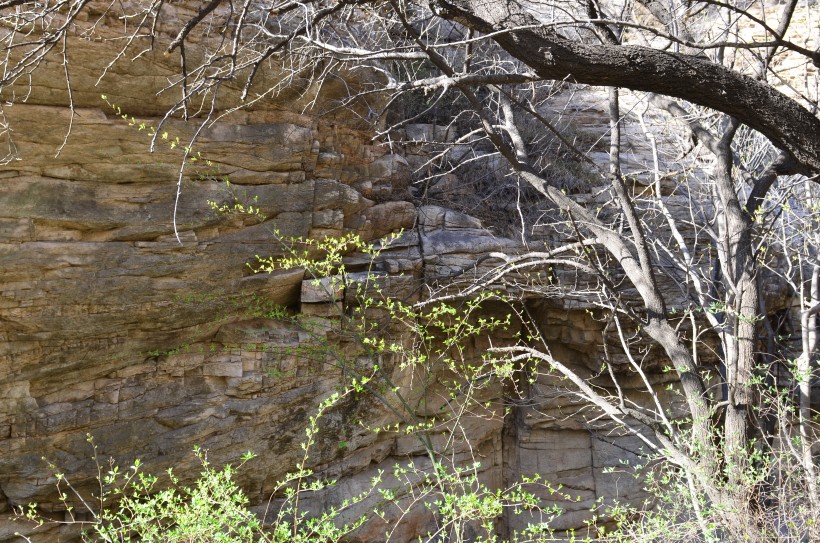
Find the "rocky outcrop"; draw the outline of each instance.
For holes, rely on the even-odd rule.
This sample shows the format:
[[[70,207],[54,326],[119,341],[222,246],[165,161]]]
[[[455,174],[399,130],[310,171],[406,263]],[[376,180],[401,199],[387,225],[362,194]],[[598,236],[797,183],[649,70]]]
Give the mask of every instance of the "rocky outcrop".
[[[155,473],[172,466],[178,474],[197,473],[192,447],[206,447],[214,464],[234,461],[249,449],[259,456],[240,473],[240,484],[262,510],[275,484],[299,460],[304,429],[317,404],[347,378],[328,350],[356,355],[356,343],[340,334],[332,322],[340,300],[317,299],[301,270],[255,274],[256,256],[281,255],[283,236],[322,237],[354,231],[373,241],[400,232],[378,257],[377,269],[411,297],[438,278],[482,273],[476,258],[490,251],[516,251],[516,242],[490,234],[476,218],[439,206],[412,204],[406,189],[415,162],[379,146],[349,118],[320,117],[302,111],[304,103],[287,96],[224,115],[200,134],[196,149],[204,158],[178,174],[182,153],[168,143],[191,136],[192,124],[176,120],[164,122],[155,152],[148,152],[149,132],[172,103],[165,94],[150,100],[175,68],[159,54],[149,53],[132,63],[117,63],[97,88],[93,85],[114,50],[104,42],[78,42],[73,76],[75,112],[72,120],[64,91],[52,81],[62,67],[56,61],[35,73],[29,99],[3,109],[12,132],[14,159],[0,168],[3,188],[0,203],[0,516],[0,541],[25,528],[9,521],[11,507],[35,502],[59,515],[53,475],[43,457],[71,476],[80,489],[87,488],[96,473],[86,435],[93,434],[101,458],[112,457],[125,466],[138,457]],[[622,461],[631,438],[596,433],[571,415],[574,406],[559,394],[560,385],[546,378],[532,385],[533,404],[505,412],[504,390],[485,390],[486,412],[462,420],[467,441],[454,454],[461,462],[480,458],[482,480],[494,489],[533,471],[572,490],[578,501],[545,494],[544,500],[560,502],[568,511],[555,524],[560,528],[581,527],[590,505],[600,496],[638,498],[641,488],[604,471]],[[422,446],[412,436],[370,430],[398,422],[388,405],[367,397],[342,404],[328,416],[312,457],[316,470],[340,483],[305,503],[316,510],[362,488],[377,472],[408,461],[429,468]],[[556,303],[539,308],[545,334],[555,349],[592,368],[601,326],[580,310]],[[429,367],[425,387],[397,366],[392,376],[416,416],[431,418],[446,400],[446,368]],[[432,518],[420,507],[405,515],[393,541],[412,541],[429,529]],[[407,127],[407,138],[450,137],[425,124]],[[358,534],[362,541],[378,540],[385,527],[374,521]],[[32,540],[55,541],[61,528],[47,527],[33,532]],[[488,345],[475,339],[464,353],[478,360]],[[350,255],[349,268],[359,272],[370,263],[365,255]],[[254,213],[231,213],[237,202],[254,207]],[[289,318],[300,310],[313,318],[307,322]],[[129,114],[125,121],[100,95]],[[319,102],[334,99],[331,84]],[[489,313],[504,314],[505,307],[489,307]],[[520,519],[508,519],[509,528],[519,528]]]

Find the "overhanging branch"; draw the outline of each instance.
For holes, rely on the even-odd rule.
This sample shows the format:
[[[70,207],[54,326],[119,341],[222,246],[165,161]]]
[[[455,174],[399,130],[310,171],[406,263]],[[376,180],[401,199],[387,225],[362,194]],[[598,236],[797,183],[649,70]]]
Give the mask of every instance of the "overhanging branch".
[[[700,57],[634,45],[589,44],[566,38],[549,27],[532,28],[539,22],[514,0],[491,2],[471,0],[434,0],[432,7],[439,16],[483,33],[494,32],[493,39],[510,54],[527,65],[543,78],[560,80],[567,79],[586,84],[619,87],[677,97],[730,115],[766,136],[775,146],[791,154],[802,167],[803,173],[820,173],[820,120],[794,100],[784,95],[767,84]],[[499,33],[505,27],[509,32]]]

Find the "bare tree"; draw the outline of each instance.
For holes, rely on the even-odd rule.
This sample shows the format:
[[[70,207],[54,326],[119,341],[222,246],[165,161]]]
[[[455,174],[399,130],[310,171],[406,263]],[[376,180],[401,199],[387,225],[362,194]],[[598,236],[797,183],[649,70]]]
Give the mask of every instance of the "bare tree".
[[[500,155],[508,172],[538,195],[561,243],[518,255],[492,255],[503,263],[459,297],[522,270],[572,269],[576,282],[593,285],[600,316],[653,401],[639,406],[622,393],[614,370],[610,388],[590,384],[550,353],[546,342],[530,341],[496,351],[514,362],[536,359],[573,382],[573,390],[603,414],[642,438],[647,446],[683,472],[695,495],[727,507],[716,530],[701,516],[703,537],[761,541],[773,538],[772,525],[743,522],[767,504],[744,482],[763,441],[771,454],[771,434],[757,410],[769,370],[790,356],[772,340],[762,347],[760,335],[776,336],[761,294],[762,250],[785,223],[777,206],[795,199],[795,178],[810,184],[820,171],[820,120],[817,116],[819,54],[809,36],[794,32],[794,14],[799,10],[811,30],[814,3],[791,0],[771,11],[754,2],[619,0],[542,1],[434,0],[426,4],[395,0],[206,2],[172,29],[158,30],[168,3],[158,0],[99,6],[92,1],[28,2],[13,0],[0,3],[6,58],[0,89],[6,99],[21,99],[30,72],[55,53],[66,59],[70,31],[94,37],[96,24],[78,15],[90,7],[123,20],[122,51],[112,63],[154,48],[179,59],[179,75],[165,90],[178,96],[166,116],[196,117],[202,127],[224,112],[284,90],[301,94],[308,109],[327,80],[359,81],[334,108],[349,108],[387,138],[404,124],[436,114],[456,132],[452,141],[442,143],[429,165],[432,176]],[[816,354],[817,266],[812,243],[793,245],[785,235],[777,245],[800,261],[787,276],[801,309],[801,347],[797,362],[799,464],[806,476],[811,520],[820,515],[811,427],[811,381]],[[606,160],[596,159],[549,116],[545,99],[555,87],[605,86],[608,117]],[[667,411],[636,355],[650,343],[660,349],[675,371],[686,406],[685,423]],[[631,118],[638,125],[654,160],[641,171],[624,171],[624,126]],[[575,191],[598,190],[597,199],[580,198],[557,181],[549,152],[584,165]],[[663,142],[645,121],[650,114],[680,125],[682,148]],[[704,366],[703,343],[715,339],[715,367]],[[204,53],[190,56],[186,44],[199,32]],[[792,420],[782,415],[777,421],[788,441]],[[672,211],[671,196],[686,201],[684,214]],[[414,108],[407,106],[407,96],[425,93]],[[399,106],[406,106],[405,115],[383,122]],[[522,240],[533,226],[522,213]],[[453,155],[459,146],[470,146],[469,154]],[[627,88],[633,109],[622,107]],[[64,61],[66,82],[71,89],[70,68]],[[800,78],[780,69],[787,64]]]

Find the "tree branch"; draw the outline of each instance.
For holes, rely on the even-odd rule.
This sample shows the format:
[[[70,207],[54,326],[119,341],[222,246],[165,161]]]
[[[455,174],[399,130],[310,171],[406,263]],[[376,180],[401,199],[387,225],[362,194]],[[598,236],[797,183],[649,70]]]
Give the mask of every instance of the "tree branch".
[[[216,9],[223,0],[212,0],[208,4],[203,7],[195,16],[189,19],[177,36],[166,49],[165,54],[168,55],[181,45],[192,29],[202,21],[205,17]]]
[[[493,38],[501,47],[546,79],[567,79],[586,84],[621,87],[673,96],[729,114],[769,138],[775,146],[792,154],[806,173],[820,172],[820,120],[795,101],[766,84],[700,57],[631,45],[621,46],[602,44],[592,45],[564,37],[549,27],[531,28],[539,22],[513,0],[494,2],[479,2],[475,0],[434,0],[433,9],[440,16],[481,32],[496,32],[504,27],[510,32],[494,34]]]

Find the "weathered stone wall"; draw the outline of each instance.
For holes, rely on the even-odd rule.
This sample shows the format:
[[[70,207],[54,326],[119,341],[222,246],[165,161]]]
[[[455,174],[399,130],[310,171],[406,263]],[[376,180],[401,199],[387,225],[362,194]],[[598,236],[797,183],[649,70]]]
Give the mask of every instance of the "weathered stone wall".
[[[43,456],[84,487],[96,475],[85,434],[93,434],[101,458],[113,457],[124,466],[139,457],[153,473],[173,466],[178,474],[197,473],[193,445],[206,447],[214,464],[234,461],[249,449],[259,455],[239,476],[253,503],[263,509],[274,485],[299,460],[304,429],[315,406],[342,381],[344,372],[321,354],[305,357],[303,349],[323,344],[355,354],[356,347],[327,325],[306,329],[266,316],[274,303],[327,316],[328,306],[302,297],[303,272],[253,273],[248,264],[280,250],[275,235],[320,237],[353,230],[370,239],[405,230],[379,262],[385,271],[408,280],[432,279],[469,266],[484,252],[516,249],[515,241],[491,235],[477,219],[445,208],[412,204],[405,189],[410,169],[406,158],[388,153],[345,117],[329,118],[301,112],[305,104],[285,95],[227,115],[203,131],[196,148],[211,161],[186,168],[175,215],[174,210],[181,153],[161,140],[153,153],[148,152],[149,137],[138,124],[156,125],[173,98],[155,94],[177,67],[159,54],[149,53],[137,61],[117,63],[97,87],[94,82],[115,50],[107,43],[77,42],[72,58],[75,112],[67,144],[59,150],[71,118],[57,60],[35,73],[29,99],[4,108],[17,158],[0,169],[0,542],[23,528],[9,521],[11,507],[35,501],[59,513],[53,475]],[[503,390],[486,391],[487,413],[463,421],[471,452],[457,451],[466,460],[481,458],[483,480],[495,488],[534,471],[577,492],[582,501],[570,502],[556,527],[581,527],[590,504],[599,496],[638,497],[638,486],[603,472],[626,455],[630,437],[602,438],[573,415],[575,406],[560,394],[561,385],[545,378],[530,386],[534,402],[504,414]],[[307,503],[317,509],[347,493],[358,492],[379,471],[410,460],[425,468],[425,452],[413,437],[367,430],[398,421],[387,407],[371,398],[347,403],[330,415],[315,450],[314,463],[323,474],[340,480],[339,485]],[[601,325],[585,316],[584,308],[556,302],[537,309],[553,351],[594,370]],[[433,415],[445,396],[443,370],[433,367],[426,388],[397,369],[394,378],[420,417]],[[420,509],[405,518],[393,541],[410,541],[429,529],[431,519]],[[212,212],[208,200],[232,207],[235,195],[254,205],[266,218]],[[375,521],[358,534],[362,541],[379,540],[385,528]],[[193,126],[171,120],[161,129],[184,138]],[[55,541],[60,529],[47,527],[33,536],[34,541]],[[137,119],[135,127],[122,120],[99,94]],[[478,358],[488,346],[476,341],[467,353]],[[321,100],[332,101],[334,89],[329,85]],[[429,126],[410,126],[407,133],[424,132]],[[228,192],[221,177],[229,176],[233,192]]]
[[[392,271],[419,275],[423,269],[415,205],[401,201],[408,171],[403,159],[389,154],[344,120],[299,113],[302,105],[287,97],[225,116],[202,133],[196,148],[213,163],[200,162],[185,169],[176,213],[174,207],[181,153],[161,139],[154,153],[148,153],[149,137],[139,124],[156,125],[169,104],[167,97],[151,98],[174,67],[157,54],[115,67],[96,89],[92,82],[115,50],[97,43],[80,42],[73,51],[78,68],[72,75],[76,111],[72,124],[56,63],[36,72],[29,99],[3,109],[12,131],[15,160],[1,167],[3,193],[0,210],[0,541],[28,528],[9,522],[11,507],[35,501],[59,514],[54,477],[45,457],[85,489],[95,472],[85,434],[93,434],[101,458],[111,457],[126,465],[139,457],[154,473],[173,466],[178,473],[197,474],[193,445],[206,447],[213,463],[236,461],[247,449],[259,454],[240,478],[253,503],[265,504],[276,481],[297,464],[308,416],[341,381],[343,372],[318,354],[308,358],[299,350],[326,342],[343,352],[347,347],[329,325],[311,330],[264,317],[274,304],[299,308],[302,271],[255,275],[247,265],[278,250],[274,228],[283,236],[322,237],[352,229],[371,239],[407,228],[406,244],[393,250],[384,265]],[[325,474],[342,479],[335,495],[369,480],[378,470],[423,453],[414,439],[364,430],[357,422],[375,427],[396,421],[384,404],[363,400],[333,411],[312,458]],[[501,418],[495,424],[467,424],[475,450],[488,457],[489,479],[500,485]],[[212,212],[208,200],[231,207],[235,196],[254,205],[266,218]],[[402,541],[425,531],[428,519],[406,518]],[[172,120],[161,128],[173,137],[191,135],[192,125]],[[61,529],[49,527],[34,532],[34,540],[55,541]],[[130,126],[100,97],[101,93],[138,121]],[[72,132],[65,147],[59,148],[69,124]],[[233,193],[227,190],[222,177],[229,177]],[[311,505],[319,508],[332,494]]]

